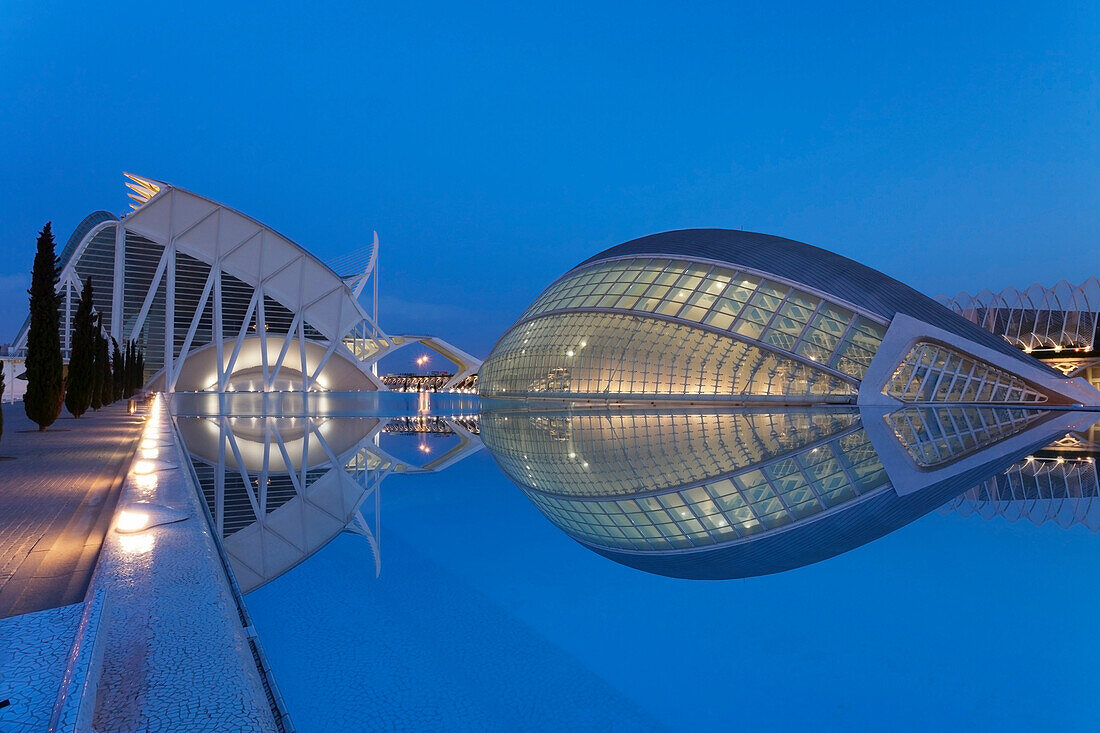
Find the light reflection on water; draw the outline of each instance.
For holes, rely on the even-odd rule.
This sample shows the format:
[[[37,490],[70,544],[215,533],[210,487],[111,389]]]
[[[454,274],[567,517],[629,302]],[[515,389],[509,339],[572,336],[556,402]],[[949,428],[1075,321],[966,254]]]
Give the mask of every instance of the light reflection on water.
[[[921,679],[923,694],[939,701],[948,689],[927,681],[935,666],[960,653],[951,646],[915,653],[910,636],[923,637],[921,629],[879,629],[849,604],[886,611],[891,594],[909,604],[895,615],[913,620],[957,606],[1026,607],[1011,583],[916,601],[904,581],[934,583],[933,567],[950,572],[984,562],[951,554],[953,546],[982,539],[989,531],[957,521],[966,516],[1029,521],[1012,527],[1012,557],[1044,540],[1045,556],[1059,557],[1057,527],[1069,528],[1076,547],[1100,524],[1092,423],[1096,416],[1002,408],[908,408],[894,412],[841,408],[764,410],[503,408],[478,413],[471,397],[426,411],[413,394],[368,404],[359,394],[307,405],[300,395],[278,398],[282,414],[256,397],[236,395],[205,416],[202,401],[172,407],[180,432],[239,583],[250,594],[248,602],[299,730],[325,729],[323,723],[366,708],[396,725],[433,710],[456,727],[593,727],[609,718],[634,721],[628,728],[722,723],[710,709],[674,710],[685,681],[655,689],[632,668],[671,669],[689,660],[694,671],[726,675],[735,658],[710,655],[741,637],[738,663],[752,660],[762,678],[810,684],[807,674],[858,675],[881,654],[909,661],[876,673],[899,684]],[[834,639],[857,645],[861,628],[879,641],[880,651],[847,659],[828,637],[805,632],[817,603]],[[876,702],[848,703],[814,722],[821,728],[843,728],[888,712]],[[625,637],[649,608],[681,645]],[[516,684],[509,659],[519,647],[538,658],[527,671],[542,689]],[[814,648],[839,660],[838,666],[801,660],[807,672],[768,665],[769,656],[787,662]],[[737,611],[786,596],[797,600],[761,622]],[[655,575],[689,578],[735,578],[781,573],[749,585],[663,580]],[[761,698],[740,700],[744,719],[765,723],[767,704]],[[919,547],[905,541],[946,527],[959,537]],[[488,681],[472,691],[464,663],[474,654]],[[684,619],[709,619],[724,607],[732,624],[702,629]],[[880,579],[881,596],[851,573],[856,566]],[[884,579],[884,566],[900,556],[928,567],[904,566]],[[950,516],[898,531],[938,508]],[[578,679],[591,690],[612,686],[593,698],[577,692]],[[817,678],[811,700],[837,683]],[[1067,555],[1052,574],[1076,572]],[[511,484],[489,467],[483,445]],[[339,682],[346,678],[371,680],[356,687]],[[564,615],[584,627],[562,627]],[[1045,571],[1022,567],[1029,578]]]

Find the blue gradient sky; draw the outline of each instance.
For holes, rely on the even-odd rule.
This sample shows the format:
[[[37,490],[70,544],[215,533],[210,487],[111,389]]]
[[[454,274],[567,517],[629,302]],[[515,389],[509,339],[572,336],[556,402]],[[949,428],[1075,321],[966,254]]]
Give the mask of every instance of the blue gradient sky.
[[[597,250],[655,231],[696,226],[744,228],[796,238],[857,258],[932,295],[1100,275],[1095,248],[1100,232],[1100,79],[1100,6],[1093,2],[1021,3],[847,4],[843,13],[808,3],[717,4],[692,8],[634,2],[566,8],[507,3],[469,8],[451,4],[315,4],[296,11],[238,3],[143,4],[4,2],[0,11],[0,340],[9,341],[22,321],[35,233],[50,218],[62,243],[83,215],[97,208],[126,209],[122,170],[160,178],[242,209],[326,258],[367,243],[374,228],[382,237],[383,319],[389,331],[435,332],[480,355],[551,279]]]

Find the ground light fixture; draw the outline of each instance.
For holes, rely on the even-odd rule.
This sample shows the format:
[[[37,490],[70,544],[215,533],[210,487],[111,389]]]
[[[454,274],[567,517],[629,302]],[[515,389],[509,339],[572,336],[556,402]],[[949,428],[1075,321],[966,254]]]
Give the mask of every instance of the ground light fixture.
[[[119,511],[115,524],[115,531],[121,534],[135,534],[154,527],[186,520],[190,515],[172,507],[148,502],[136,502],[128,505]]]

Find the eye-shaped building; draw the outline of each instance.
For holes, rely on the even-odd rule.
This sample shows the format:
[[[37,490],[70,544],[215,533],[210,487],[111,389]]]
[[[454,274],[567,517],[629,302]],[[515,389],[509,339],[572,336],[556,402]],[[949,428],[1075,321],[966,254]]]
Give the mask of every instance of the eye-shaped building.
[[[666,232],[620,244],[581,263],[549,286],[500,339],[479,373],[479,393],[488,398],[562,398],[574,400],[667,400],[891,405],[924,403],[1063,405],[1100,403],[1100,394],[1083,379],[1070,379],[919,292],[871,268],[816,247],[780,237],[741,231],[697,229]]]

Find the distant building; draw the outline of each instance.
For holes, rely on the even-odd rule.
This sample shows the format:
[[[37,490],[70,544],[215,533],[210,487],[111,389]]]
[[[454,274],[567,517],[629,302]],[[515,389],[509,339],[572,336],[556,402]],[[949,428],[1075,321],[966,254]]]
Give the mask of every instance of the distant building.
[[[957,313],[1068,376],[1085,378],[1095,387],[1100,388],[1100,355],[1097,351],[1097,331],[1100,326],[1100,280],[1093,276],[1078,286],[1063,281],[1051,288],[1035,284],[1023,291],[1010,287],[998,293],[986,290],[974,295],[961,293],[951,300],[941,296],[940,301]]]

